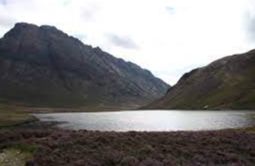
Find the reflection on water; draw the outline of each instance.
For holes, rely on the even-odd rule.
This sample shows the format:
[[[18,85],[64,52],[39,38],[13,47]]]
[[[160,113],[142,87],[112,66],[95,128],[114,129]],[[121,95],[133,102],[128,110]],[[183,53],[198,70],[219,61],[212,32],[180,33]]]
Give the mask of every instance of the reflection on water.
[[[89,130],[112,131],[128,131],[132,130],[139,131],[166,131],[189,130],[213,130],[229,128],[234,128],[255,126],[255,112],[239,111],[176,111],[170,110],[172,111],[153,110],[155,111],[130,111],[108,112],[84,113],[61,113],[39,114],[35,114],[40,120],[45,121],[49,121],[66,122],[64,123],[60,123],[59,126],[60,127],[71,129],[85,129]]]

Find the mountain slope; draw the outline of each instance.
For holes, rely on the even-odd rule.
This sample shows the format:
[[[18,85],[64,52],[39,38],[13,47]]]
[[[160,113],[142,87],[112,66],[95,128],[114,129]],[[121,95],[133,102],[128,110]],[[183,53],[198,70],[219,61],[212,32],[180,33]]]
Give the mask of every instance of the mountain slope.
[[[0,101],[4,102],[19,103],[28,105],[45,106],[87,106],[91,107],[100,106],[105,107],[109,106],[124,107],[133,107],[141,105],[163,96],[169,87],[166,83],[155,77],[149,72],[130,62],[125,62],[124,60],[116,58],[98,48],[93,48],[89,46],[51,26],[37,26],[32,24],[22,23],[17,23],[13,29],[6,33],[0,41]]]
[[[176,109],[255,109],[255,50],[248,52],[248,53],[230,56],[216,61],[204,67],[193,70],[190,72],[183,75],[176,85],[169,89],[166,95],[162,98],[152,103],[145,108],[153,108]]]

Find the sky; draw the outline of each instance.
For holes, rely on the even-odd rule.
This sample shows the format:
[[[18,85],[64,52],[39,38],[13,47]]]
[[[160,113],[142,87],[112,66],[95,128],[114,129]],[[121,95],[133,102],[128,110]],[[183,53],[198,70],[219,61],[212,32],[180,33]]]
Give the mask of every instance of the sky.
[[[225,56],[248,51],[255,48],[255,0],[0,0],[0,36],[2,36],[18,22],[24,22],[33,23],[39,25],[52,25],[73,36],[78,38],[85,43],[94,47],[98,46],[102,49],[116,56],[135,63],[149,70],[156,76],[162,79],[171,85],[175,84],[183,74],[195,68],[203,66],[217,59]]]

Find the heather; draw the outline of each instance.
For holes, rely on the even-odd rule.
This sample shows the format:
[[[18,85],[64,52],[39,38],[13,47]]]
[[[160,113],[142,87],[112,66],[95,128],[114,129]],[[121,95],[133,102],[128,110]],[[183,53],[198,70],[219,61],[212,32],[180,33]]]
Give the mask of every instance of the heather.
[[[54,166],[60,165],[77,166],[89,165],[93,166],[106,165],[108,166],[115,165],[131,166],[136,165],[144,166],[183,165],[253,165],[255,162],[255,135],[254,130],[231,130],[211,131],[189,132],[109,132],[89,131],[83,130],[77,131],[57,129],[52,128],[43,130],[41,129],[31,129],[17,128],[12,130],[2,129],[0,132],[0,147],[1,151],[8,149],[19,149],[24,152],[31,152],[34,156],[28,161],[26,161],[27,165]]]

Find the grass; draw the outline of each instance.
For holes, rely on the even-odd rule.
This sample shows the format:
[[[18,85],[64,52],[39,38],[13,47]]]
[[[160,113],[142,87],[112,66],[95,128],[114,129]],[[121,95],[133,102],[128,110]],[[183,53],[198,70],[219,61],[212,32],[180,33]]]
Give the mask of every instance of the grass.
[[[27,161],[29,161],[33,159],[33,155],[37,148],[33,145],[27,144],[22,144],[14,142],[14,143],[9,144],[9,143],[6,144],[0,148],[0,166],[21,166],[26,165]],[[0,132],[2,128],[3,129],[7,129],[11,132],[10,127],[14,127],[24,123],[29,122],[36,120],[33,116],[30,115],[30,112],[25,111],[25,108],[17,106],[13,106],[2,104],[0,104]],[[14,129],[16,128],[11,128]]]
[[[190,77],[182,82],[174,86],[170,91],[166,97],[160,100],[153,105],[148,107],[156,108],[158,107],[162,108],[179,109],[206,109],[203,107],[208,106],[207,109],[222,109],[229,110],[233,109],[238,110],[254,110],[255,106],[255,89],[254,82],[255,66],[253,61],[253,64],[249,64],[245,67],[241,68],[236,71],[230,71],[223,69],[219,68],[219,69],[210,71],[200,70],[201,72],[195,73]]]
[[[26,165],[27,163],[44,166],[71,165],[137,165],[252,165],[255,161],[255,141],[255,128],[235,129],[219,131],[183,132],[125,132],[121,133],[115,132],[79,131],[63,130],[44,127],[36,128],[19,128],[18,125],[35,119],[29,114],[34,108],[26,108],[17,106],[3,105],[0,105],[0,166],[17,166]],[[11,128],[8,126],[16,126]]]
[[[4,149],[1,153],[0,151],[0,165],[3,166],[21,166],[25,165],[28,161],[33,159],[33,154],[35,150],[35,148],[29,145],[25,145],[19,144],[9,148]]]
[[[50,166],[95,165],[107,165],[111,166],[118,165],[168,165],[254,165],[255,145],[254,138],[255,140],[254,129],[250,128],[248,129],[213,131],[189,132],[108,132],[86,131],[84,130],[76,131],[56,129],[50,130],[35,129],[7,130],[0,130],[0,148],[4,149],[13,150],[27,154],[33,154],[33,159],[28,158],[33,164],[43,166]],[[35,146],[29,147],[34,144]]]
[[[30,113],[23,110],[26,109],[21,107],[15,106],[10,106],[1,104],[0,107],[0,128],[13,126],[28,122],[35,120],[35,118],[29,114]]]
[[[250,133],[255,134],[255,127],[250,127],[246,128],[234,129],[231,130],[236,131],[242,131]]]
[[[0,166],[18,166],[30,164],[30,165],[53,166],[61,165],[65,166],[80,165],[124,165],[217,165],[252,165],[255,161],[254,154],[255,156],[255,127],[251,128],[216,131],[186,132],[102,132],[81,130],[77,131],[65,130],[45,127],[31,128],[22,126],[20,129],[18,124],[33,120],[29,113],[34,109],[14,106],[0,105],[0,135]],[[16,126],[11,128],[5,126],[12,126]]]

